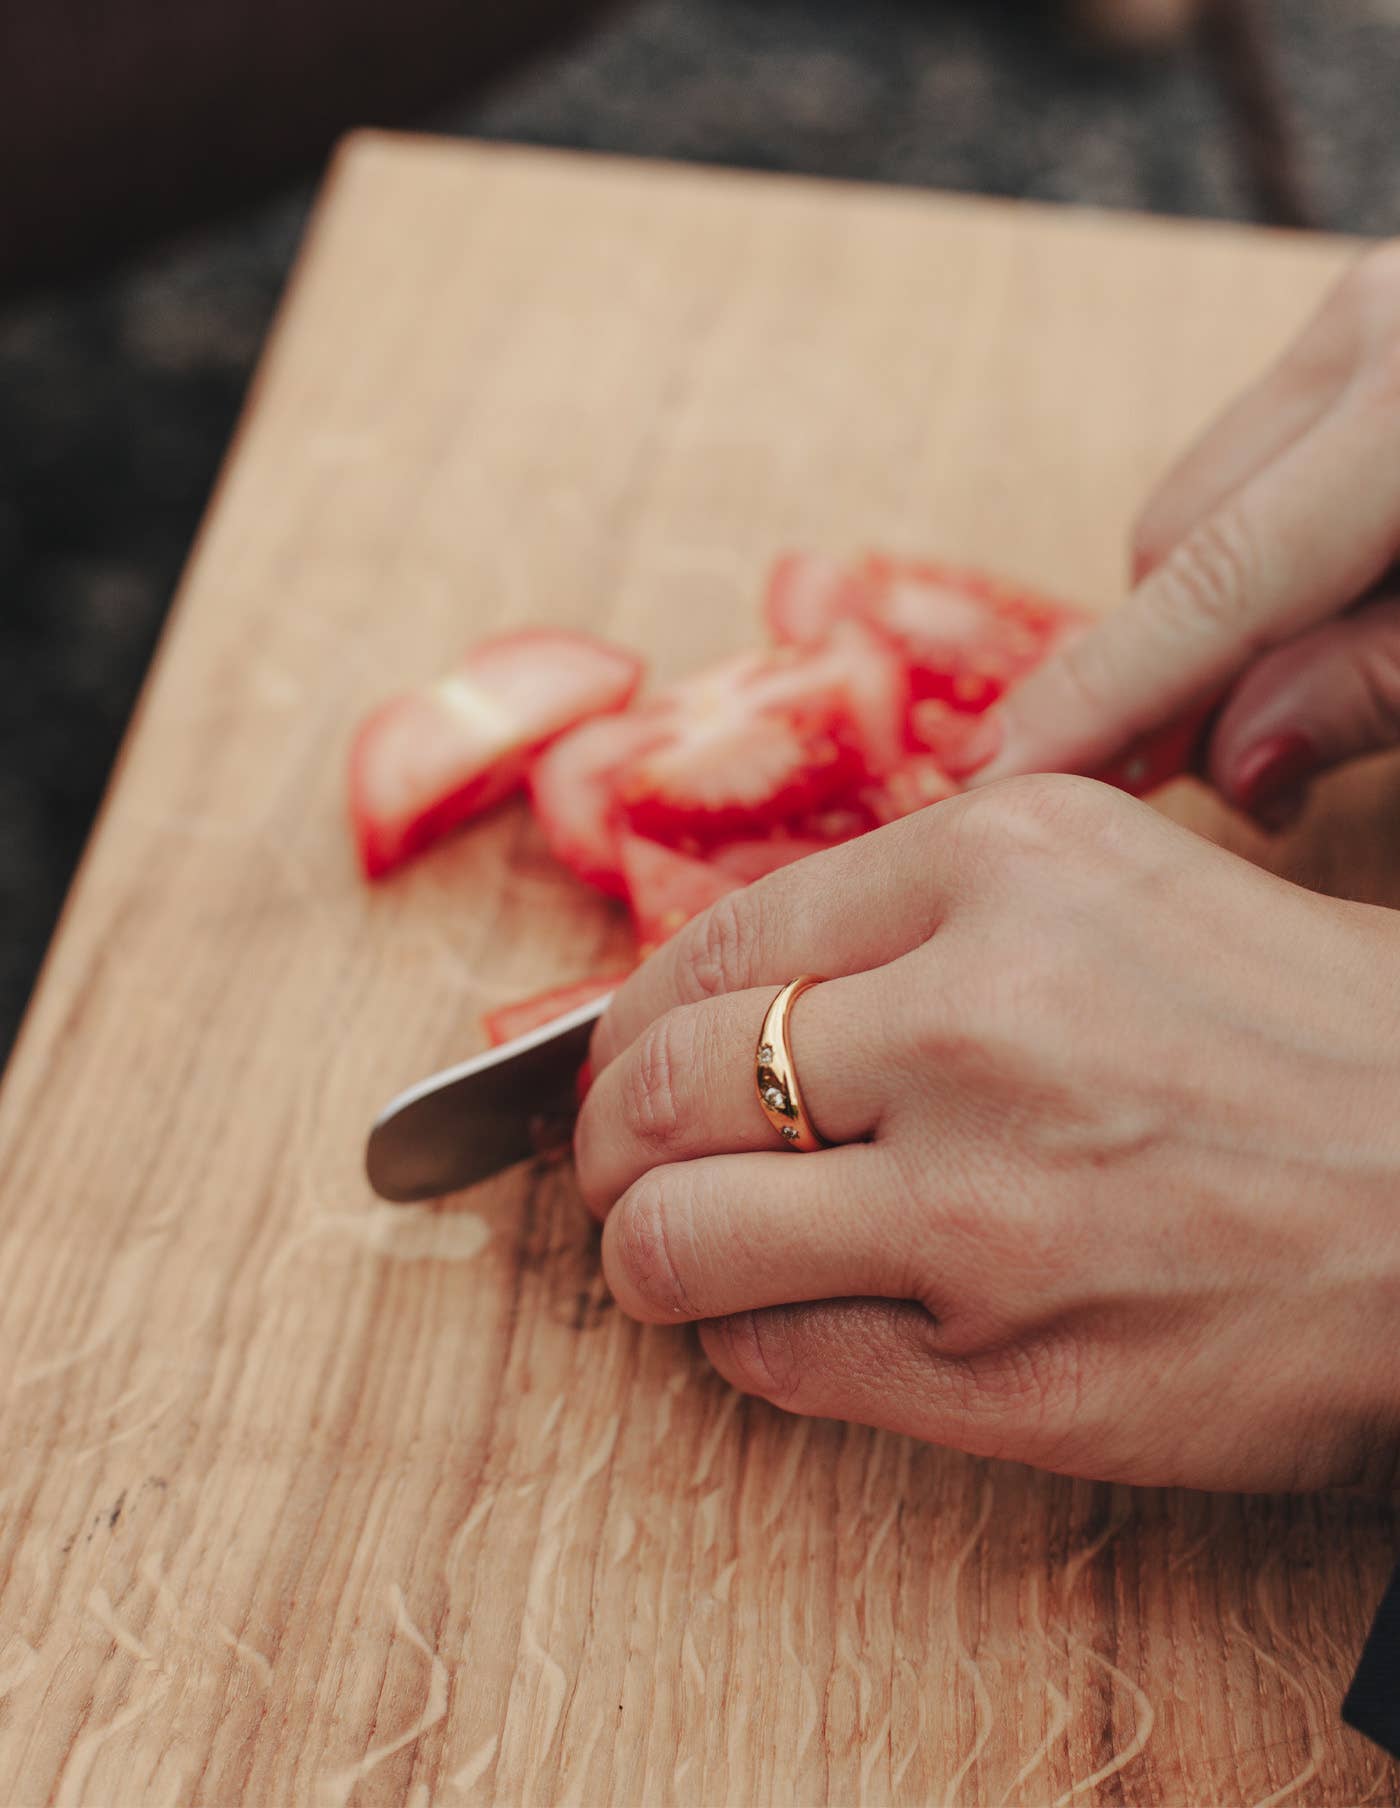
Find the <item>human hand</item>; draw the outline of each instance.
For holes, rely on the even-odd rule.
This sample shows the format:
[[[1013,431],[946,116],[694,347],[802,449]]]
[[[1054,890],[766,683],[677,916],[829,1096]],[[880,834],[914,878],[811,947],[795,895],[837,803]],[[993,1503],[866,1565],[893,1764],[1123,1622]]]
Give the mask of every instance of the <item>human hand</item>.
[[[577,1126],[578,1179],[604,1227],[604,1272],[622,1308],[645,1322],[698,1321],[706,1354],[734,1385],[796,1412],[872,1423],[971,1451],[1097,1478],[1221,1488],[1309,1487],[1360,1479],[1393,1461],[1400,1444],[1400,1122],[1397,1111],[1400,927],[1393,912],[1321,898],[1256,869],[1107,788],[1082,779],[1042,776],[959,797],[727,896],[662,949],[620,989],[594,1035],[595,1080]],[[806,970],[833,976],[798,999],[792,1017],[794,1053],[813,1122],[839,1146],[804,1156],[782,1149],[753,1096],[754,1043],[775,988]]]
[[[977,783],[1035,770],[1095,771],[1137,736],[1218,693],[1226,697],[1209,741],[1205,768],[1221,794],[1271,827],[1283,827],[1301,811],[1307,781],[1325,769],[1400,739],[1400,246],[1399,241],[1361,259],[1282,360],[1217,422],[1166,479],[1141,515],[1134,537],[1135,592],[1124,605],[1062,648],[985,718],[980,741],[968,750]]]

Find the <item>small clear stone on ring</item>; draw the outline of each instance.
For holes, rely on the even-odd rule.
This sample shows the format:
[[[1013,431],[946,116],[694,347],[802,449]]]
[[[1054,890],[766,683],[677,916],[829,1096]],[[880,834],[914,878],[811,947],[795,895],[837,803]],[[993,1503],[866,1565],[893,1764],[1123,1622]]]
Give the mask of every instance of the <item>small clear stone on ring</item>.
[[[781,1130],[783,1137],[791,1142],[795,1142],[798,1138],[799,1133],[797,1128],[792,1125],[784,1125]]]
[[[789,1103],[785,1090],[775,1085],[764,1087],[762,1095],[766,1104],[771,1108],[778,1111],[785,1111],[789,1109]]]
[[[761,1063],[770,1064],[773,1059],[774,1051],[771,1045],[766,1044],[761,1046],[758,1052],[758,1057]]]

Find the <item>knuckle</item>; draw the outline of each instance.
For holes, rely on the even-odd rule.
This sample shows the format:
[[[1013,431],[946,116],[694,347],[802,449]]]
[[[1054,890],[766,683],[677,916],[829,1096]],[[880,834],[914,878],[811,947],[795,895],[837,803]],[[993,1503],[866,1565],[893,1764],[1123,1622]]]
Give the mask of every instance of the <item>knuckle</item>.
[[[797,1400],[801,1377],[789,1315],[780,1309],[746,1312],[710,1322],[704,1329],[704,1347],[712,1363],[724,1378],[741,1392],[762,1397],[780,1408],[791,1409]]]
[[[1004,957],[1007,923],[1001,914],[944,931],[942,958],[930,995],[910,997],[893,1030],[908,1065],[917,1096],[924,1097],[931,1076],[958,1076],[958,1083],[978,1084],[973,1077],[1003,1050],[1018,1026],[1018,1006],[1028,990],[1021,953],[1026,941],[1020,924],[1016,925],[1017,960],[1008,963]],[[926,1169],[936,1152],[916,1136],[892,1145],[896,1166],[908,1195],[919,1200],[927,1188]],[[958,1189],[950,1184],[949,1199]]]
[[[1074,841],[1097,834],[1112,820],[1123,800],[1118,792],[1092,779],[1067,774],[1045,773],[1016,778],[968,795],[968,813],[987,853],[1016,861],[1031,853],[1065,857]]]
[[[621,1203],[609,1231],[611,1257],[626,1278],[629,1289],[657,1319],[697,1316],[676,1258],[677,1218],[684,1216],[684,1204],[673,1188],[668,1189],[645,1179],[634,1186]]]
[[[622,1107],[627,1128],[644,1149],[661,1155],[674,1146],[683,1122],[678,1090],[679,1077],[686,1072],[691,1059],[694,1036],[694,1021],[684,1009],[670,1011],[653,1021],[640,1035],[626,1074]]]
[[[724,894],[686,930],[687,941],[680,964],[682,990],[691,1001],[699,1002],[739,990],[745,985],[752,951],[759,936],[754,916],[757,895],[753,888]]]
[[[1261,559],[1252,528],[1242,510],[1226,505],[1202,522],[1173,549],[1158,571],[1157,620],[1173,639],[1181,635],[1195,641],[1204,634],[1214,639],[1237,630],[1249,600],[1257,590]]]

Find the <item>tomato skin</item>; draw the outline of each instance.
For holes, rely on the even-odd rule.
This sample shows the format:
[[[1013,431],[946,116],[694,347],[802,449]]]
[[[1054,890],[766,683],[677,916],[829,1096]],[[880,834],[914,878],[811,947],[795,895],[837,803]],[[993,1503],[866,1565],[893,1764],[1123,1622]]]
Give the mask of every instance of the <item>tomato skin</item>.
[[[534,1031],[616,990],[628,976],[630,969],[568,983],[483,1014],[482,1023],[491,1046],[502,1046]]]
[[[582,881],[609,896],[625,899],[628,893],[621,862],[621,835],[627,824],[617,793],[618,775],[628,761],[655,743],[659,730],[645,704],[635,710],[593,718],[562,735],[531,763],[527,781],[532,806],[552,854]]]
[[[765,590],[764,614],[771,637],[780,644],[813,647],[823,645],[834,623],[861,610],[860,583],[844,565],[823,555],[791,551],[779,555],[770,570]]]
[[[449,745],[453,727],[428,693],[412,693],[385,704],[365,721],[354,740],[350,757],[350,809],[362,869],[369,880],[383,878],[464,821],[481,814],[513,793],[523,776],[524,760],[501,755],[484,769],[471,770],[476,754],[470,749],[461,764],[467,771],[460,783],[446,785],[430,803],[405,811],[384,807],[377,800],[383,788],[379,776],[387,756],[392,763],[396,749],[410,750],[416,745]]]
[[[370,880],[383,877],[461,823],[500,802],[520,787],[531,757],[555,737],[586,717],[627,704],[640,682],[644,667],[636,657],[590,636],[554,630],[533,630],[480,643],[445,677],[385,703],[363,723],[354,740],[349,761],[349,811],[361,864]]]

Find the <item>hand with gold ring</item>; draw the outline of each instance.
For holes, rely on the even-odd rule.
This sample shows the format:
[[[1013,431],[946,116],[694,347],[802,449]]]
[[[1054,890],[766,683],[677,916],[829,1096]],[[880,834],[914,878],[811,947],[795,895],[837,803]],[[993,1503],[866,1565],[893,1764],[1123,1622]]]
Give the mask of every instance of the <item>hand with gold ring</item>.
[[[604,1272],[622,1308],[645,1322],[696,1322],[709,1359],[736,1385],[796,1412],[869,1422],[962,1448],[1098,1478],[1222,1488],[1312,1487],[1395,1472],[1400,1436],[1400,916],[1306,893],[1195,837],[1142,805],[1087,779],[1013,779],[947,802],[727,896],[652,957],[619,991],[594,1036],[595,1081],[576,1129],[579,1183],[604,1226]],[[765,1071],[801,1076],[797,1115],[760,1096]],[[813,1153],[786,1147],[781,1125],[799,1121],[813,1132]],[[777,1041],[769,1014],[789,981],[823,974],[787,998]]]

